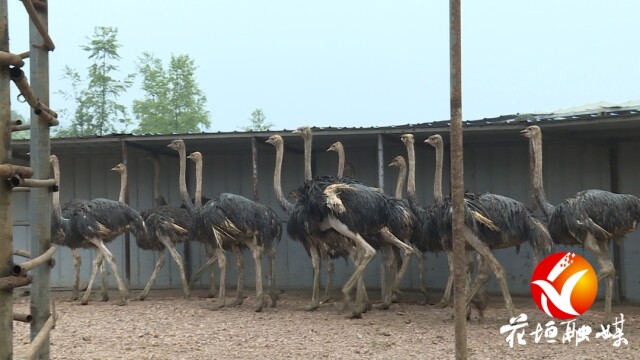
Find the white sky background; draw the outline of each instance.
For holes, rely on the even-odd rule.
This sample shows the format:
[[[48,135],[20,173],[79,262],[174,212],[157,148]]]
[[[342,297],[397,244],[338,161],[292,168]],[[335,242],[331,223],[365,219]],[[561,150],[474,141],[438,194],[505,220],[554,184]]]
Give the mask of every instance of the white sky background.
[[[73,108],[54,91],[69,88],[69,82],[61,80],[63,66],[67,64],[86,75],[87,54],[80,49],[97,25],[118,27],[122,74],[134,71],[136,58],[144,51],[150,51],[167,63],[171,53],[191,55],[198,67],[197,80],[206,97],[213,125],[207,131],[231,131],[248,124],[251,111],[261,107],[276,129],[291,129],[304,124],[316,126],[384,126],[449,119],[449,0],[353,0],[297,1],[293,0],[123,1],[49,0],[49,30],[57,48],[50,55],[51,104],[52,109]],[[506,114],[553,110],[605,100],[617,103],[640,99],[640,75],[638,42],[640,5],[638,1],[552,0],[462,0],[463,119],[476,119]],[[28,49],[28,19],[23,6],[18,0],[9,0],[10,49],[17,54]],[[142,95],[137,83],[121,101],[127,106]],[[25,115],[29,109],[13,100],[16,110]]]

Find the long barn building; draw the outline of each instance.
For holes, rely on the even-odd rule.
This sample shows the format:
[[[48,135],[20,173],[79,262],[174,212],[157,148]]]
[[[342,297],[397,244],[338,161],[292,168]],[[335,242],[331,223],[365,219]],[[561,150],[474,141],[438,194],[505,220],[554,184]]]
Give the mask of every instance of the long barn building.
[[[544,181],[549,200],[555,204],[581,190],[593,188],[640,195],[640,165],[637,159],[640,152],[640,106],[605,108],[561,114],[515,115],[464,122],[464,189],[475,192],[490,192],[511,197],[531,205],[529,170],[528,141],[518,133],[527,125],[538,124],[543,130],[544,154]],[[180,205],[178,186],[178,154],[165,146],[178,137],[186,142],[187,152],[201,151],[204,161],[204,195],[209,197],[222,192],[231,192],[251,198],[255,196],[278,212],[285,228],[287,218],[277,204],[273,190],[274,148],[264,141],[272,134],[282,134],[285,144],[282,184],[285,194],[303,182],[303,146],[301,138],[285,130],[276,132],[243,132],[166,135],[116,135],[100,137],[53,139],[51,152],[59,156],[61,167],[61,200],[63,204],[73,197],[85,199],[101,197],[117,200],[119,190],[119,174],[108,170],[126,158],[129,170],[129,204],[140,211],[154,206],[152,191],[152,165],[146,157],[149,153],[159,153],[161,166],[160,190],[172,205]],[[335,174],[337,167],[337,155],[325,150],[336,140],[345,145],[347,169],[350,175],[369,185],[382,187],[389,195],[394,192],[397,170],[386,166],[397,155],[407,155],[399,136],[412,132],[416,139],[416,179],[418,195],[424,205],[433,203],[434,149],[422,142],[430,135],[440,133],[445,140],[444,193],[449,191],[448,121],[421,124],[370,128],[314,128],[313,165],[314,175]],[[625,241],[610,247],[616,266],[616,296],[631,301],[640,301],[640,262],[640,232],[634,232]],[[312,281],[311,262],[302,246],[288,237],[285,233],[277,249],[277,285],[282,288],[310,288]],[[133,235],[127,247],[122,235],[107,246],[115,255],[120,270],[133,288],[143,288],[153,269],[156,253],[137,249]],[[514,248],[496,251],[496,255],[507,271],[509,287],[513,294],[527,294],[532,270],[531,249],[524,245],[517,254]],[[15,193],[13,199],[14,248],[29,249],[29,228],[28,193]],[[69,249],[61,247],[55,256],[56,265],[51,274],[52,287],[67,288],[72,285],[73,267]],[[427,286],[442,290],[447,278],[446,256],[440,254],[426,258]],[[188,271],[193,272],[205,261],[203,248],[198,242],[177,247],[188,261]],[[179,276],[173,261],[167,261],[154,286],[164,288],[180,288]],[[380,261],[378,256],[366,272],[366,283],[371,288],[380,287]],[[337,261],[334,285],[339,286],[346,281],[353,268],[352,264]],[[14,159],[28,160],[28,142],[14,140],[12,147]],[[82,250],[82,281],[86,282],[90,274],[93,251]],[[414,260],[403,284],[404,288],[418,288],[417,268]],[[246,285],[254,284],[251,256],[248,252],[245,259]],[[229,254],[227,285],[236,284],[233,254]],[[189,160],[187,180],[192,195],[195,185],[193,165]],[[591,255],[581,248],[570,248],[591,260]],[[209,280],[205,273],[198,286],[206,287]],[[499,292],[494,280],[489,283],[489,291]]]

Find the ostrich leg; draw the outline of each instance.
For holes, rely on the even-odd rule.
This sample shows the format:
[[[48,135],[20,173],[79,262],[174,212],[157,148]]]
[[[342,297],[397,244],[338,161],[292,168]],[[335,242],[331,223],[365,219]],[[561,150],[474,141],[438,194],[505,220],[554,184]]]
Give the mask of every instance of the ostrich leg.
[[[469,228],[465,226],[463,232],[466,242],[477,251],[479,255],[483,257],[483,262],[487,262],[493,271],[501,288],[507,311],[510,319],[515,316],[515,312],[513,304],[506,281],[506,275],[503,268],[491,252],[489,248],[477,238]],[[467,294],[467,306],[475,295],[475,293]]]
[[[145,287],[136,299],[141,301],[145,300],[152,286],[155,281],[158,274],[162,267],[164,266],[165,260],[164,249],[156,252],[158,257],[157,258],[154,270]]]
[[[96,250],[96,255],[99,259],[98,266],[100,271],[101,279],[101,300],[99,301],[107,301],[109,300],[108,291],[108,274],[106,269],[104,265],[104,259],[102,254],[100,251]]]
[[[215,273],[213,265],[218,259],[216,253],[213,249],[210,244],[205,244],[205,250],[207,258],[206,262],[193,274],[189,283],[189,287],[193,288],[194,283],[199,279],[204,270],[210,267],[210,277],[211,275],[209,291],[207,295],[208,298],[216,297],[215,278]]]
[[[592,234],[588,234],[583,245],[595,255],[599,268],[597,276],[597,281],[604,280],[605,282],[605,313],[603,321],[603,324],[611,324],[612,316],[611,311],[613,280],[615,273],[615,267],[609,256],[608,244],[605,242],[598,242]]]
[[[99,263],[102,261],[101,256],[100,256],[95,255],[92,265],[92,269],[89,281],[86,289],[85,292],[80,300],[82,305],[87,305],[90,297],[93,284],[99,267]]]
[[[421,304],[424,305],[428,304],[430,299],[430,295],[427,290],[424,280],[424,254],[414,247],[414,251],[416,255],[417,259],[418,272],[419,278],[419,284],[421,292],[425,298]]]
[[[225,283],[226,277],[226,255],[222,247],[218,247],[214,250],[216,250],[216,256],[218,260],[218,264],[220,269],[220,281],[218,295],[218,302],[216,306],[218,308],[224,307],[226,298],[226,281]],[[215,242],[219,244],[218,240]],[[216,233],[215,229],[213,233]]]
[[[74,281],[71,300],[75,301],[79,299],[80,280],[80,276],[81,258],[79,254],[77,249],[72,249],[71,254],[73,259],[74,273]]]
[[[395,284],[393,284],[389,281],[384,281],[385,288],[381,290],[383,290],[383,295],[382,302],[377,308],[382,310],[386,310],[390,308],[392,301],[392,292],[395,287]],[[382,266],[387,269],[391,270],[394,265],[395,261],[392,251],[391,245],[385,244],[382,249]]]
[[[329,226],[344,236],[353,240],[356,247],[361,255],[360,259],[353,274],[343,286],[342,291],[346,305],[350,302],[350,297],[349,293],[375,255],[376,253],[375,249],[363,239],[360,235],[349,230],[348,227],[333,216],[329,216],[327,219]],[[366,309],[366,304],[356,304],[349,318],[361,318],[361,314]]]
[[[190,290],[189,285],[186,278],[186,275],[182,258],[175,247],[174,243],[167,237],[162,236],[158,238],[163,245],[168,249],[170,254],[178,267],[181,279],[183,290],[184,298],[188,299],[190,295]]]
[[[324,298],[322,299],[322,303],[326,303],[330,301],[331,297],[331,293],[333,286],[333,277],[335,268],[333,259],[329,255],[326,251],[323,251],[324,256],[327,267],[327,278],[326,280]]]
[[[276,252],[275,248],[272,247],[268,249],[267,253],[269,260],[269,276],[268,274],[269,282],[269,294],[271,301],[270,307],[276,307],[277,305],[278,295],[276,289],[275,268]]]
[[[236,300],[231,304],[234,306],[239,306],[243,303],[245,298],[244,293],[244,258],[242,252],[238,246],[232,245],[232,251],[236,260],[237,276],[237,293]]]
[[[442,299],[436,306],[438,308],[445,308],[449,305],[453,284],[453,255],[451,251],[445,250],[447,258],[448,267],[449,273],[448,272],[447,282]]]
[[[312,261],[313,273],[313,278],[312,299],[311,304],[304,308],[306,310],[310,311],[315,310],[319,307],[319,293],[320,291],[319,286],[319,282],[320,268],[321,260],[318,248],[313,243],[310,247],[310,256]]]
[[[128,291],[120,275],[115,262],[115,258],[105,245],[101,239],[93,238],[89,240],[93,244],[101,251],[105,259],[111,267],[114,275],[116,279],[121,295],[121,300],[116,305],[126,305],[126,301],[128,296]]]
[[[255,312],[261,312],[264,307],[265,301],[263,289],[262,278],[262,262],[263,246],[258,245],[256,236],[254,234],[253,241],[249,246],[252,252],[255,264],[255,269],[256,301],[256,305]]]

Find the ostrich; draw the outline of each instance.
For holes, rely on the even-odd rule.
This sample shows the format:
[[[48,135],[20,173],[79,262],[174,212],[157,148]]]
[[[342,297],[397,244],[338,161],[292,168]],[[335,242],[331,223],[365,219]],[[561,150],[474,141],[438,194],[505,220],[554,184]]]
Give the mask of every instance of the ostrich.
[[[530,143],[530,155],[533,160],[533,179],[535,199],[542,210],[548,221],[548,228],[554,243],[565,245],[582,245],[594,254],[600,268],[597,277],[598,281],[605,280],[605,308],[604,323],[611,323],[611,307],[613,284],[615,269],[609,254],[608,247],[610,240],[617,240],[634,231],[640,218],[640,198],[627,194],[618,194],[598,189],[584,190],[554,206],[548,202],[543,185],[542,142],[542,136],[541,129],[536,125],[528,127],[521,131],[522,135],[528,138]]]
[[[72,249],[93,245],[101,253],[102,257],[96,256],[93,263],[91,277],[87,288],[81,300],[81,304],[87,304],[98,268],[103,256],[112,268],[122,298],[117,305],[126,305],[127,289],[121,278],[115,262],[115,258],[105,245],[105,242],[109,242],[126,231],[132,231],[136,237],[146,235],[146,229],[144,221],[138,212],[121,202],[100,198],[89,200],[75,200],[71,202],[72,206],[65,211],[60,208],[59,195],[54,195],[54,215],[52,219],[52,233],[57,237],[62,237],[65,244]],[[54,175],[59,181],[59,165],[57,157],[52,155],[51,159],[54,170]]]
[[[429,300],[429,294],[426,288],[423,277],[424,271],[424,258],[423,251],[415,244],[421,242],[426,244],[424,240],[426,236],[422,233],[422,229],[418,223],[419,221],[417,216],[416,218],[411,241],[411,245],[414,249],[414,253],[417,257],[419,274],[419,282],[420,290],[425,298],[422,304],[427,304]],[[402,156],[396,156],[388,166],[398,168],[398,177],[394,196],[399,199],[402,199],[403,189],[406,182],[407,174],[407,164],[405,158]],[[394,292],[398,292],[399,288],[399,281],[403,278],[403,273],[399,273],[396,277],[396,281],[394,284]],[[394,251],[394,257],[398,258],[399,254]],[[441,250],[439,244],[437,243],[434,245]],[[425,247],[424,252],[428,251]]]
[[[281,238],[282,230],[280,220],[277,215],[270,207],[255,203],[261,212],[266,209],[269,222],[267,226],[269,233],[267,237],[263,239],[264,249],[269,261],[269,271],[267,275],[269,286],[270,306],[274,308],[277,304],[278,296],[275,287],[275,269],[276,247]],[[225,250],[231,249],[234,253],[237,263],[238,272],[237,273],[238,282],[237,293],[237,298],[234,305],[240,305],[243,301],[245,297],[243,296],[244,262],[242,251],[248,247],[241,244],[239,246],[234,238],[227,236],[223,236],[222,242]],[[202,167],[203,169],[202,154],[199,152],[193,152],[187,157],[196,163],[196,184],[195,199],[203,199],[202,194]],[[196,200],[196,207],[199,208],[203,205]]]
[[[490,193],[471,194],[467,193],[468,198],[474,196],[477,202],[481,205],[489,219],[499,228],[500,232],[490,231],[485,227],[480,227],[481,238],[492,250],[513,247],[518,251],[520,245],[526,242],[532,247],[534,265],[541,256],[549,253],[551,249],[551,238],[544,224],[533,216],[523,203],[507,197]],[[436,174],[439,178],[434,185],[434,197],[438,203],[443,201],[442,188],[442,165],[443,143],[442,137],[436,133],[424,141],[435,148],[437,161]],[[489,279],[491,269],[479,258],[479,269],[471,294],[481,290]],[[480,304],[476,304],[482,315],[483,308],[486,304],[483,299],[479,299]]]
[[[281,173],[284,150],[283,139],[278,135],[272,135],[266,142],[274,146],[276,150],[276,158],[273,185],[276,198],[283,211],[290,216],[287,226],[287,232],[291,238],[301,242],[311,259],[313,268],[313,275],[312,300],[310,305],[305,308],[309,310],[316,310],[320,304],[319,291],[319,279],[321,259],[326,260],[328,266],[327,281],[324,301],[329,298],[329,292],[332,286],[333,264],[333,259],[352,255],[354,248],[340,233],[334,230],[320,231],[315,231],[306,224],[303,217],[304,205],[300,202],[301,194],[297,191],[292,192],[297,199],[296,204],[290,203],[283,193],[281,185]],[[305,151],[305,165],[310,163],[310,151]]]
[[[395,295],[400,293],[399,287],[402,279],[408,268],[410,262],[410,258],[412,253],[408,253],[409,256],[403,260],[400,256],[398,247],[394,247],[393,244],[388,243],[382,238],[378,238],[372,241],[378,244],[382,244],[382,251],[383,265],[393,277],[393,282],[390,281],[382,284],[390,287],[383,289],[383,294],[387,294],[392,298],[386,298],[381,307],[382,309],[386,309],[390,306],[390,301],[394,300]],[[407,224],[397,222],[395,228],[392,224],[391,232],[395,234],[400,238],[407,240],[413,235],[413,225],[417,220],[411,218]],[[338,179],[343,177],[345,162],[345,153],[343,145],[339,140],[330,146],[326,151],[335,151],[338,155]],[[411,213],[407,203],[401,201],[401,195],[396,195],[396,199],[400,199],[392,201],[394,206],[398,206],[407,213]],[[301,134],[305,134],[305,140],[311,137],[311,130],[307,127],[303,127],[298,129]],[[403,179],[400,172],[399,175],[397,187],[402,187],[402,183],[406,178],[406,172]],[[328,261],[328,270],[332,270],[333,263]],[[402,265],[398,271],[397,265],[400,260]]]
[[[256,266],[256,311],[261,312],[264,306],[261,259],[265,243],[271,241],[268,237],[277,232],[271,229],[273,222],[270,216],[271,212],[267,207],[235,194],[225,193],[219,194],[201,207],[195,207],[188,194],[185,178],[186,162],[186,154],[184,142],[180,140],[174,140],[169,146],[180,154],[180,191],[182,199],[193,219],[192,228],[192,235],[204,242],[208,242],[216,250],[216,256],[220,270],[220,286],[218,294],[218,307],[225,307],[225,293],[226,259],[223,246],[223,240],[235,241],[234,246],[244,246],[251,250]],[[200,196],[195,196],[196,204],[200,201]],[[236,301],[241,303],[241,297]]]
[[[95,258],[99,263],[99,267],[101,275],[101,301],[109,301],[107,273],[102,261],[103,260],[102,253],[92,244],[87,242],[75,247],[70,247],[73,260],[74,270],[74,279],[71,300],[75,301],[79,299],[80,285],[80,278],[81,258],[78,252],[79,248],[95,249]],[[56,212],[52,211],[51,231],[53,243],[58,245],[69,246],[65,238],[64,229],[57,225],[56,216]],[[61,210],[62,217],[66,218],[77,208],[83,204],[86,200],[72,199],[63,206]],[[57,156],[51,154],[50,161],[56,182],[59,187],[60,179],[59,162]],[[60,208],[60,191],[55,191],[52,196],[52,200],[54,211],[56,207]]]
[[[414,250],[397,238],[407,238],[406,232],[412,228],[414,218],[409,208],[403,206],[402,201],[388,196],[378,189],[371,188],[351,179],[337,178],[330,176],[322,176],[308,180],[298,190],[300,197],[297,204],[302,207],[301,216],[294,217],[302,228],[313,228],[317,231],[335,230],[346,238],[348,244],[355,247],[356,269],[342,289],[345,304],[350,301],[349,292],[358,281],[356,304],[350,317],[359,317],[368,307],[362,273],[377,251],[373,248],[388,244],[400,248],[408,255]],[[311,154],[311,128],[302,127],[293,132],[302,136],[305,144],[305,154]],[[305,179],[311,176],[310,156],[305,155]],[[391,294],[386,291],[381,309],[387,308],[391,302]],[[288,227],[292,225],[291,218]]]
[[[164,265],[165,259],[164,250],[167,249],[178,267],[182,283],[184,298],[186,299],[190,296],[190,291],[186,277],[182,259],[175,246],[176,243],[189,240],[190,217],[186,209],[178,208],[165,204],[143,211],[141,215],[145,222],[147,230],[145,236],[136,236],[136,242],[139,248],[146,250],[152,250],[157,252],[157,258],[155,267],[145,287],[136,299],[141,300],[146,299],[151,288],[156,279],[159,272]],[[159,165],[156,159],[151,158],[154,166],[153,189],[156,203],[167,203],[159,193],[158,184]],[[119,173],[124,184],[127,180],[127,166],[121,163],[110,169]]]
[[[452,211],[450,199],[437,199],[433,206],[425,208],[419,204],[415,191],[415,164],[414,135],[405,133],[401,138],[407,149],[409,161],[408,191],[407,195],[410,206],[420,221],[424,234],[429,234],[425,241],[435,238],[439,238],[451,264],[452,239]],[[482,235],[487,232],[499,233],[501,229],[491,220],[478,201],[473,198],[465,197],[465,217],[463,231],[463,235],[467,244],[467,249],[476,251],[491,268],[495,274],[502,291],[509,317],[515,316],[513,305],[506,281],[504,269],[492,254],[488,245]],[[467,295],[467,306],[476,295],[472,290]],[[452,270],[450,265],[449,277],[452,278]],[[438,167],[436,167],[436,175],[438,175]]]

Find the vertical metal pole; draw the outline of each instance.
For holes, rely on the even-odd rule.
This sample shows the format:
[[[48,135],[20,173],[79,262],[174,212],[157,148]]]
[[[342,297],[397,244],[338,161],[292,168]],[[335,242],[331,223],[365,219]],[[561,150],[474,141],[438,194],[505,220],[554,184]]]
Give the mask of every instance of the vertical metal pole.
[[[48,188],[32,188],[29,199],[29,205],[31,228],[31,252],[34,257],[44,253],[49,247],[51,236],[50,232],[51,208],[51,195]],[[30,21],[29,33],[30,55],[30,77],[32,90],[42,103],[49,105],[49,53],[45,47],[43,38],[32,21]],[[50,316],[50,268],[45,264],[32,270],[33,280],[31,288],[31,312],[33,319],[31,326],[31,341],[35,338]],[[50,154],[49,124],[40,120],[32,110],[30,132],[31,165],[35,179],[51,179],[49,158]],[[50,350],[49,345],[50,341],[48,333],[37,355],[37,359],[48,359]],[[48,30],[48,6],[36,8],[37,15],[44,26]],[[49,1],[43,1],[47,6]]]
[[[7,181],[3,179],[0,182],[0,225],[0,261],[0,278],[11,275],[12,263],[12,227],[11,198],[12,192]],[[8,66],[0,66],[0,164],[8,163],[10,148],[10,78]],[[0,290],[0,359],[11,359],[13,355],[13,292],[11,288],[7,290]],[[9,52],[8,19],[8,5],[7,0],[0,0],[0,51]]]
[[[617,302],[625,300],[624,283],[624,276],[622,266],[622,257],[621,253],[622,251],[621,247],[624,246],[621,242],[614,241],[612,242],[613,252],[613,260],[615,271],[615,278],[616,284],[615,288],[616,290],[614,295]],[[609,152],[610,180],[610,191],[618,194],[620,190],[619,171],[619,146],[617,142],[610,145]]]
[[[255,137],[251,138],[252,156],[252,172],[253,194],[253,200],[257,202],[259,201],[258,180],[258,161],[257,142]]]
[[[382,135],[378,133],[377,138],[377,151],[378,173],[378,187],[384,191],[384,148]],[[381,253],[380,279],[381,291],[381,295],[384,300],[385,293],[385,289],[387,288],[389,279],[387,270],[386,266],[388,257],[392,255],[387,252],[385,247]]]
[[[128,286],[131,284],[131,264],[130,237],[130,233],[126,232],[124,236],[124,244],[125,266],[125,275]],[[125,166],[129,167],[128,160],[128,149],[126,141],[121,140],[121,152],[122,162]],[[129,205],[129,193],[128,186],[125,190],[125,203]]]
[[[450,0],[450,101],[451,123],[450,129],[451,151],[451,173],[453,216],[453,246],[454,278],[455,291],[454,296],[455,324],[455,347],[456,359],[467,359],[466,290],[465,253],[465,241],[463,233],[464,219],[463,198],[464,194],[463,173],[462,99],[461,76],[461,0]]]

